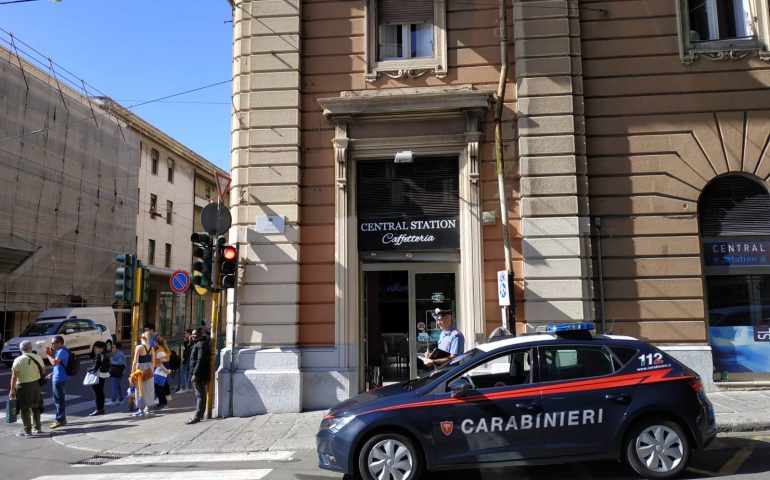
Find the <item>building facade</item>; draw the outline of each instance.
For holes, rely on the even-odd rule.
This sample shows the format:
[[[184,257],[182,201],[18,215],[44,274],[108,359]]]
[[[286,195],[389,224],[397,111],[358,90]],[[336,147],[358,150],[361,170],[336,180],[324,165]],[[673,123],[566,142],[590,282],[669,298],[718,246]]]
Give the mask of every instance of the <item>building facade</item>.
[[[211,294],[200,296],[191,289],[184,293],[173,293],[168,280],[176,270],[191,271],[192,253],[191,234],[203,230],[200,219],[202,209],[211,202],[218,201],[215,173],[228,177],[226,173],[207,160],[110,99],[99,98],[103,108],[121,118],[131,130],[136,132],[139,138],[138,208],[136,218],[136,234],[134,251],[143,265],[150,269],[149,300],[142,306],[141,321],[155,323],[157,331],[175,345],[182,341],[184,329],[210,323]],[[123,330],[130,330],[130,314],[123,317]]]
[[[298,1],[234,3],[233,133],[232,137],[233,215],[242,266],[230,321],[233,331],[219,377],[219,413],[239,415],[326,407],[381,382],[397,381],[420,373],[414,357],[435,335],[432,310],[451,310],[469,348],[484,341],[502,323],[496,271],[514,271],[515,330],[522,334],[550,322],[593,321],[599,331],[646,337],[699,371],[710,389],[715,369],[721,379],[762,378],[770,365],[740,367],[738,350],[761,358],[770,333],[763,308],[770,303],[768,275],[768,144],[770,99],[767,95],[768,1],[721,2],[684,0],[463,2],[423,0]],[[496,164],[495,107],[501,106],[499,129],[502,170]],[[510,233],[513,256],[506,266],[503,227]]]
[[[2,304],[2,336],[5,340],[17,335],[45,309],[70,306],[110,306],[114,300],[114,253],[133,247],[136,228],[139,138],[137,134],[127,129],[119,119],[106,114],[86,96],[36,66],[32,60],[0,47],[0,236],[0,300]]]

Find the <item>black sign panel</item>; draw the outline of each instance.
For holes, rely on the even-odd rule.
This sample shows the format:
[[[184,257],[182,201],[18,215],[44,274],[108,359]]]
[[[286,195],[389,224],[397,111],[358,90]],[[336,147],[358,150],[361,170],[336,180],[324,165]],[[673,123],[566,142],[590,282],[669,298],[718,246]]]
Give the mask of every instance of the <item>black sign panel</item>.
[[[703,246],[705,262],[705,266],[710,267],[741,267],[770,266],[770,241],[752,240],[739,241],[737,240],[726,240],[724,241],[709,241],[703,242]]]
[[[359,220],[358,227],[358,245],[359,251],[409,251],[442,250],[459,250],[459,216],[445,217],[402,218],[394,219]]]

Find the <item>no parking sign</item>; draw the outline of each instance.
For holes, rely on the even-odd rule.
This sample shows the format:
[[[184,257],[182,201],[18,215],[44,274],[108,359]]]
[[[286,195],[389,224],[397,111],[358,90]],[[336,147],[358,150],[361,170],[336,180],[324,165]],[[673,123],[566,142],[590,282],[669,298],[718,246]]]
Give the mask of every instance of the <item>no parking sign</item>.
[[[189,273],[185,271],[181,270],[176,270],[171,276],[169,281],[171,290],[177,293],[185,293],[189,289],[191,282]]]

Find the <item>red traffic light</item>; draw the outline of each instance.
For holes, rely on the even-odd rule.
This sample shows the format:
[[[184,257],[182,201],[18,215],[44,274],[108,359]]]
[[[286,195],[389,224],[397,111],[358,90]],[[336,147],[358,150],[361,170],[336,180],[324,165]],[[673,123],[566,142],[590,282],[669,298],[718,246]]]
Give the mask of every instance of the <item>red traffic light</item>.
[[[225,246],[222,252],[222,256],[225,260],[230,261],[234,261],[237,257],[237,249],[233,246]]]

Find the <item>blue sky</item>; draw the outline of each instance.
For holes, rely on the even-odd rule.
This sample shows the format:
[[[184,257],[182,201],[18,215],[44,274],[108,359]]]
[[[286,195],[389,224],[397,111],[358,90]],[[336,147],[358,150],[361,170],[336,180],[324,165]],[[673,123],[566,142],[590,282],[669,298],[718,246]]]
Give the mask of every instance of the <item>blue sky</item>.
[[[159,98],[231,79],[232,38],[231,9],[227,0],[62,0],[59,4],[45,0],[3,5],[0,0],[0,27],[125,106]],[[134,112],[169,135],[217,165],[229,171],[231,84],[225,84],[135,108]],[[0,44],[7,48],[8,35],[0,30]]]

